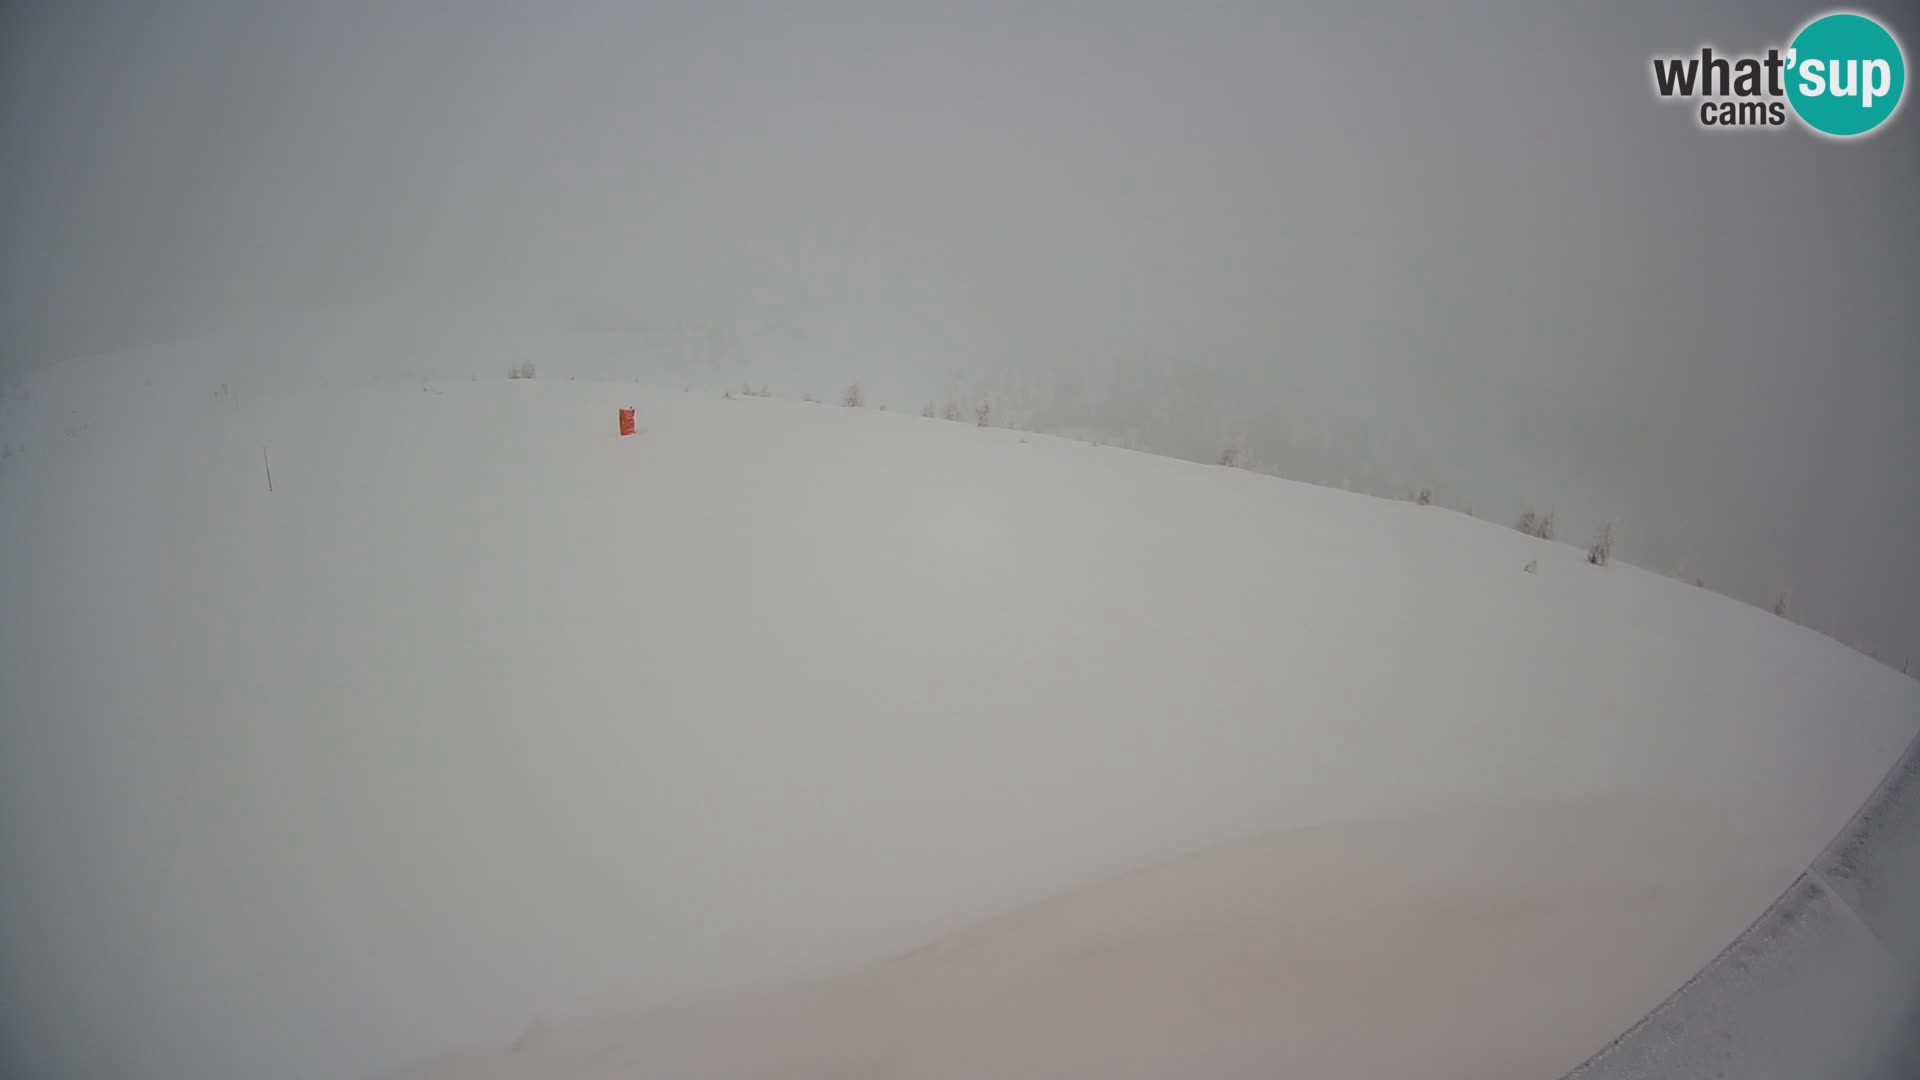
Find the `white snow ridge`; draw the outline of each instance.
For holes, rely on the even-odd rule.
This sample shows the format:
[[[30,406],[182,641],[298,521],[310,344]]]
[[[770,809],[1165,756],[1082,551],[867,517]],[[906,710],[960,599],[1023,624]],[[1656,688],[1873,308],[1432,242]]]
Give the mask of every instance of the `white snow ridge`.
[[[0,1012],[6,1075],[214,1080],[366,1078],[1553,1077],[1576,1066],[1667,996],[1752,922],[1842,827],[1920,727],[1920,684],[1808,630],[1720,596],[1453,513],[1081,443],[891,412],[553,378],[506,380],[504,365],[403,381],[241,385],[155,356],[56,368],[1,403],[0,520],[0,840],[5,853]],[[642,432],[618,438],[615,410],[632,405]]]

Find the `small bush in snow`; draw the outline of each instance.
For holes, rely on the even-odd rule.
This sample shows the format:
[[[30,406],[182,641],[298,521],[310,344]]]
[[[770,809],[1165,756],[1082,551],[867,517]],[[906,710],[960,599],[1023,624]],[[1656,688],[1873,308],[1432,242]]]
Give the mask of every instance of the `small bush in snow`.
[[[861,389],[857,384],[849,385],[843,396],[842,405],[846,407],[856,408],[863,407],[864,399]]]
[[[523,362],[510,365],[507,377],[511,380],[519,380],[523,379],[530,380],[536,378],[536,368],[534,362]]]
[[[1553,540],[1553,514],[1538,515],[1530,509],[1522,514],[1515,526],[1516,530],[1528,535],[1547,540]]]
[[[1609,523],[1602,529],[1599,537],[1589,549],[1588,560],[1591,564],[1604,567],[1609,564],[1611,553],[1611,527]]]
[[[816,399],[810,392],[803,394],[803,401],[807,403],[816,403]]]
[[[990,404],[986,402],[982,402],[977,408],[976,412],[977,420],[977,426],[982,427],[987,427],[990,423]]]
[[[1417,505],[1424,506],[1432,505],[1432,492],[1430,488],[1423,488],[1414,494],[1412,501]]]
[[[1238,444],[1230,444],[1222,450],[1218,460],[1219,465],[1231,468],[1242,468],[1245,463],[1245,452]]]
[[[1531,560],[1523,566],[1523,571],[1530,574],[1538,574],[1538,564],[1537,560]]]
[[[1777,616],[1786,617],[1787,613],[1787,604],[1785,595],[1783,594],[1777,599],[1772,611]]]
[[[950,401],[945,405],[942,415],[943,419],[956,422],[961,420],[964,415],[959,403]]]
[[[934,403],[930,401],[923,408],[919,415],[924,418],[936,418],[936,409]]]

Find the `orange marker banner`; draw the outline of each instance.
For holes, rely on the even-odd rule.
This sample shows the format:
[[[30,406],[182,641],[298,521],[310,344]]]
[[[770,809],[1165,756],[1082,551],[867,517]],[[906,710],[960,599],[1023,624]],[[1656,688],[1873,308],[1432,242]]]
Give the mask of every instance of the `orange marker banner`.
[[[636,428],[635,414],[636,410],[632,408],[624,408],[619,410],[619,436],[634,436]]]

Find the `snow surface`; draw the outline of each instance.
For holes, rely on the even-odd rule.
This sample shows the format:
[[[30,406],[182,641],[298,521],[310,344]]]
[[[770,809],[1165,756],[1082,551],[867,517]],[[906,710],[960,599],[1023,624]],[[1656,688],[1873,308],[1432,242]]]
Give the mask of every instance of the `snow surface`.
[[[1711,958],[1821,851],[1920,725],[1920,685],[1815,633],[1719,596],[1457,514],[1037,435],[876,412],[601,382],[321,378],[220,386],[224,371],[172,354],[56,368],[0,401],[0,497],[0,839],[6,858],[0,1001],[9,1076],[362,1078],[415,1062],[420,1076],[1129,1075],[1552,1075],[1576,1065]],[[637,405],[642,434],[615,438],[615,409]]]
[[[1920,1074],[1920,739],[1915,740],[1859,812],[1772,907],[1681,988],[1565,1080],[1657,1080],[1668,1077],[1740,1077],[1744,1080],[1792,1080],[1812,1076],[1861,1080],[1907,1080]]]

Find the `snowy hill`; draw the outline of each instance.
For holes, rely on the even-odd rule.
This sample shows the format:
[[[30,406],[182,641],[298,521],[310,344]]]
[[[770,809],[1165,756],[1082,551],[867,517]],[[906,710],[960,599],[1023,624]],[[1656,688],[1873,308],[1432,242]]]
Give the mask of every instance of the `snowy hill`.
[[[0,831],[9,863],[0,1008],[16,1075],[351,1079],[417,1062],[425,1076],[1270,1075],[1277,1059],[1300,1075],[1548,1075],[1571,1067],[1667,993],[1761,911],[1847,818],[1920,725],[1920,685],[1815,633],[1722,597],[1455,514],[1081,443],[890,413],[598,382],[499,379],[517,348],[467,374],[234,381],[170,355],[56,369],[0,402],[0,627]],[[642,434],[615,438],[615,409],[637,406]]]

